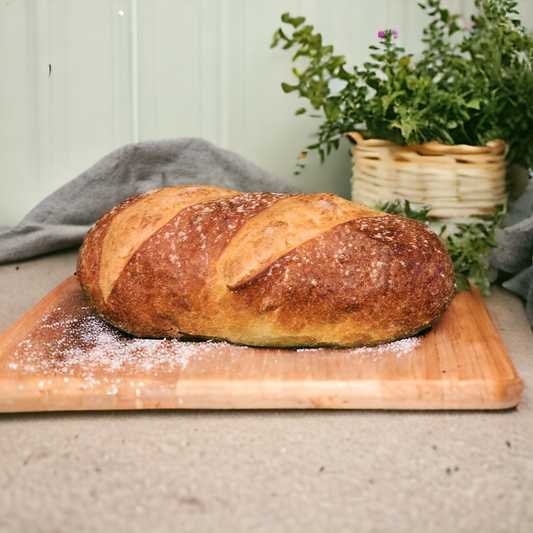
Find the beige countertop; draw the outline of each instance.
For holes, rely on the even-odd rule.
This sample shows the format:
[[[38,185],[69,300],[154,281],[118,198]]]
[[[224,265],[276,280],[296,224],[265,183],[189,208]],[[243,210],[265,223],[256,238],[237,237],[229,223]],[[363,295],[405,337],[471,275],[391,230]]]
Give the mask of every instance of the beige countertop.
[[[177,411],[30,413],[0,415],[0,533],[11,532],[234,532],[484,532],[530,532],[533,528],[533,338],[520,298],[497,287],[485,302],[504,344],[525,384],[521,402],[516,409],[495,412],[361,411]],[[0,332],[6,329],[75,270],[77,250],[71,250],[16,264],[0,266]]]

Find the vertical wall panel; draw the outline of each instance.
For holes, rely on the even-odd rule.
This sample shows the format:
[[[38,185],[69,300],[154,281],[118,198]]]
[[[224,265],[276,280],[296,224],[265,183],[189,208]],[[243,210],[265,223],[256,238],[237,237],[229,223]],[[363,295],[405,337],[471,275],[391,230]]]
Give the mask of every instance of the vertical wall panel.
[[[118,117],[125,117],[125,111],[129,111],[129,70],[121,67],[122,62],[127,63],[129,56],[124,49],[118,56],[113,53],[113,29],[127,37],[129,33],[129,24],[126,16],[120,17],[117,10],[117,3],[99,0],[78,2],[51,0],[49,5],[59,13],[56,17],[51,13],[50,38],[54,44],[53,52],[57,65],[53,59],[50,91],[53,108],[51,115],[51,135],[61,139],[61,148],[65,151],[62,156],[64,172],[54,170],[50,186],[51,191],[64,183],[66,177],[74,177],[116,146],[116,111],[119,107]],[[125,12],[129,14],[129,2],[122,2]],[[123,99],[115,100],[117,94],[123,95]],[[120,79],[120,73],[128,78]],[[119,17],[117,25],[112,24]]]
[[[229,99],[231,95],[230,80],[234,78],[234,73],[230,69],[230,63],[231,39],[236,33],[237,24],[231,24],[231,13],[230,9],[232,5],[240,5],[242,0],[217,0],[219,12],[219,20],[220,26],[217,35],[218,55],[217,60],[219,67],[220,76],[218,85],[216,86],[218,107],[217,111],[218,119],[218,145],[224,148],[228,148],[231,146],[229,126],[240,121],[231,111],[229,103]],[[242,52],[240,50],[237,55],[240,57]],[[238,151],[238,146],[233,147]],[[236,71],[235,76],[239,76]]]
[[[293,116],[296,109],[308,103],[282,91],[279,84],[293,81],[291,51],[269,48],[274,30],[281,25],[280,17],[283,12],[304,16],[339,53],[345,55],[349,65],[361,64],[368,59],[368,45],[377,43],[377,30],[395,27],[399,32],[398,43],[417,56],[422,49],[421,36],[428,19],[415,0],[135,0],[11,0],[0,4],[0,61],[3,67],[0,82],[0,227],[13,226],[47,194],[70,180],[111,151],[134,140],[132,93],[138,89],[139,140],[197,136],[232,150],[307,191],[324,190],[349,195],[350,163],[347,141],[321,166],[315,153],[308,156],[306,169],[299,177],[293,174],[297,155],[313,138],[321,121],[307,116]],[[132,57],[131,7],[137,5],[138,80],[134,80]],[[464,15],[465,25],[474,10],[474,0],[443,0],[445,6]],[[533,29],[533,0],[520,0],[518,5],[525,25]]]
[[[127,12],[129,0],[84,0],[77,2],[66,0],[13,0],[0,5],[0,59],[4,68],[0,91],[1,150],[0,155],[0,226],[13,226],[43,198],[87,168],[108,152],[130,140],[130,67],[123,41],[129,42],[129,29],[127,21],[117,21],[119,5]]]
[[[2,2],[0,6],[0,42],[2,73],[0,80],[0,214],[0,226],[11,225],[20,218],[20,214],[28,211],[41,198],[38,173],[39,165],[37,147],[36,117],[38,113],[36,83],[37,74],[36,61],[36,2]]]
[[[518,0],[517,8],[521,15],[523,23],[529,30],[533,30],[533,0]]]
[[[198,46],[199,78],[198,110],[199,116],[199,136],[218,145],[220,145],[220,114],[221,70],[220,54],[221,36],[220,3],[209,0],[200,0],[198,13],[199,21],[199,30],[196,41]]]
[[[131,0],[111,0],[111,9],[110,13],[111,23],[111,36],[112,40],[110,48],[107,53],[112,57],[113,64],[112,73],[112,82],[113,92],[112,96],[113,118],[113,145],[118,147],[131,142],[133,138],[132,88],[132,67],[130,26],[131,22]]]
[[[139,126],[141,139],[149,138],[158,131],[157,102],[158,71],[157,36],[158,9],[160,2],[152,2],[140,1],[138,5],[138,77],[138,102]]]
[[[140,140],[155,139],[183,136],[200,136],[200,51],[198,46],[200,29],[200,3],[193,0],[183,0],[175,2],[168,1],[139,1],[139,85]]]

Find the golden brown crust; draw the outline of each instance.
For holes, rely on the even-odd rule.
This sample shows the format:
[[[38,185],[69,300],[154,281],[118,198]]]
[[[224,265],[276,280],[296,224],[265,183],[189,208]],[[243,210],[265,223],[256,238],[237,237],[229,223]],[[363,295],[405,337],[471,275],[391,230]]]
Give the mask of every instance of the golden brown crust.
[[[87,293],[104,318],[120,329],[138,336],[158,337],[188,335],[230,340],[237,343],[262,346],[353,346],[383,342],[415,334],[435,322],[450,302],[454,289],[453,269],[446,249],[438,237],[422,223],[373,211],[331,195],[279,195],[267,193],[241,193],[206,190],[205,199],[182,209],[148,235],[135,228],[124,238],[134,250],[126,260],[119,258],[121,268],[105,298],[101,282],[111,278],[101,269],[118,271],[112,259],[102,261],[102,251],[114,217],[127,218],[127,209],[141,214],[143,203],[136,199],[112,214],[105,214],[88,236],[80,254],[78,275]],[[153,218],[155,194],[145,215]]]
[[[310,240],[318,237],[343,222],[357,218],[378,216],[379,213],[361,205],[343,199],[333,194],[321,193],[293,196],[281,200],[247,221],[241,230],[230,241],[218,261],[218,272],[225,284],[231,289],[235,289],[245,284],[280,257]]]
[[[140,195],[134,196],[103,214],[97,222],[88,232],[81,247],[78,259],[76,273],[82,284],[84,290],[97,310],[105,308],[105,302],[99,282],[101,273],[102,251],[104,239],[115,220],[121,213],[126,211],[136,203],[153,193],[152,191]]]
[[[150,193],[141,198],[128,208],[119,212],[115,215],[102,243],[100,285],[104,299],[107,299],[115,282],[126,265],[140,245],[174,218],[179,212],[188,207],[208,200],[236,196],[238,192],[210,186],[179,186],[170,188],[164,188]]]

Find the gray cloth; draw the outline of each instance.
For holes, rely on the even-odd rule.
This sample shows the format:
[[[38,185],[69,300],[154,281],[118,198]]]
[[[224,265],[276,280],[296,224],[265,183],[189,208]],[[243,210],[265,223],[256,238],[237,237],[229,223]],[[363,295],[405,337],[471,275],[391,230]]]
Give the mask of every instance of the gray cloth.
[[[531,180],[523,194],[515,202],[510,202],[508,213],[505,219],[502,229],[497,229],[495,235],[498,245],[490,254],[490,265],[508,273],[517,274],[502,284],[506,288],[522,296],[526,301],[526,313],[530,324],[533,330],[533,268],[532,264],[533,252],[533,180]]]
[[[67,248],[81,244],[87,231],[102,214],[128,198],[160,187],[192,184],[213,185],[245,192],[299,192],[282,180],[261,169],[233,152],[218,148],[205,140],[190,138],[172,140],[144,142],[125,146],[112,152],[86,171],[53,193],[36,206],[14,229],[0,233],[0,264],[16,261]]]

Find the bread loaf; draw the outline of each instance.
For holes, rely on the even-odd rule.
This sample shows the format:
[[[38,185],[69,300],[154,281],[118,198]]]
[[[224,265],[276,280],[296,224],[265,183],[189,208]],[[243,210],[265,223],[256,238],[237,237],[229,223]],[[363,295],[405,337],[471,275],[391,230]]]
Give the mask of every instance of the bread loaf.
[[[77,275],[92,304],[105,320],[120,330],[139,337],[193,337],[224,340],[244,345],[282,347],[324,346],[343,347],[377,344],[413,335],[433,324],[444,312],[454,294],[454,273],[447,251],[438,237],[423,223],[375,211],[331,194],[303,194],[243,193],[211,186],[181,186],[161,189],[136,196],[105,213],[87,234],[79,255]]]

